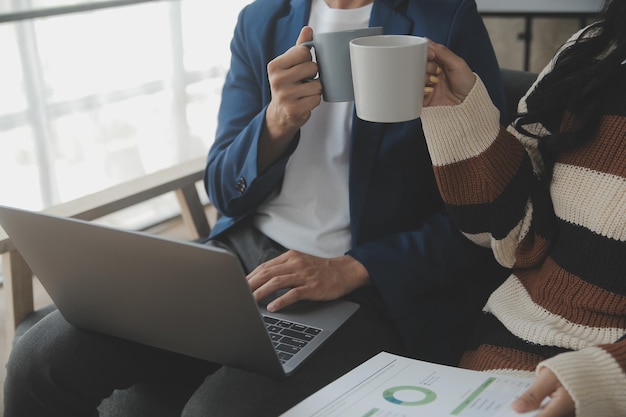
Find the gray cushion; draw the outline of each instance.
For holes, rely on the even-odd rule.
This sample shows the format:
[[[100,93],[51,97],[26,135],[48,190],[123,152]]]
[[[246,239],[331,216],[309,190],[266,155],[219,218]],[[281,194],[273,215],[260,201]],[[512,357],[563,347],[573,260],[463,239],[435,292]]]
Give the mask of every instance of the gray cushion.
[[[513,120],[517,112],[517,105],[519,101],[533,84],[537,77],[538,74],[519,70],[507,69],[501,69],[501,73],[504,85],[504,89],[509,118],[509,122]]]

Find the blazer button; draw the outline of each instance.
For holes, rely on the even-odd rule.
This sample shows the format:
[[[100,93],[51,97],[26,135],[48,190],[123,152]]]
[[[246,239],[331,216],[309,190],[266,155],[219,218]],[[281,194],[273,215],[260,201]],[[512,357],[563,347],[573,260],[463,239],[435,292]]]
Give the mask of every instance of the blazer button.
[[[246,180],[243,178],[239,178],[236,184],[236,188],[242,195],[245,191],[247,186]]]

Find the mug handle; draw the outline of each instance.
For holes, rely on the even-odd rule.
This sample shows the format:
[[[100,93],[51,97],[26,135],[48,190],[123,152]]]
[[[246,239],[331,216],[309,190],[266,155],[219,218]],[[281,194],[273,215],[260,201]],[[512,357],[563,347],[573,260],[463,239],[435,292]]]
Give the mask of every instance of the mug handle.
[[[310,48],[315,47],[315,41],[311,40],[313,41],[306,41],[298,45],[303,46],[304,46],[310,49]],[[312,81],[319,79],[319,73],[318,76],[314,78],[310,78],[304,79],[301,81],[304,83]]]

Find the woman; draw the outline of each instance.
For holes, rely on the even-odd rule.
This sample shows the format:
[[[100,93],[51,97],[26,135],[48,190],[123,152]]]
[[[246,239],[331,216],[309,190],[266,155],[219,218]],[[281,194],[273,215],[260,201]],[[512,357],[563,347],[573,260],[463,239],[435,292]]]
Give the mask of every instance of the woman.
[[[626,416],[626,198],[626,0],[608,0],[601,20],[579,32],[570,39],[540,75],[538,81],[520,102],[518,119],[506,129],[499,126],[497,109],[491,104],[481,81],[462,60],[440,44],[431,43],[422,120],[440,191],[456,224],[473,242],[490,246],[500,263],[512,269],[512,274],[489,298],[471,344],[461,359],[461,367],[521,374],[536,371],[536,382],[512,406],[518,413],[543,408],[538,416]]]

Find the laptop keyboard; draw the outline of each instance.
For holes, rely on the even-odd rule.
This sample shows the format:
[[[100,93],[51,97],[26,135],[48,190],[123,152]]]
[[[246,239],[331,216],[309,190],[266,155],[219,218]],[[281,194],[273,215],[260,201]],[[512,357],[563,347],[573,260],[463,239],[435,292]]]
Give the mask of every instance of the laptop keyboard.
[[[263,316],[264,321],[280,360],[283,364],[286,362],[314,339],[317,335],[321,333],[321,329],[311,327],[290,321],[269,316]]]

